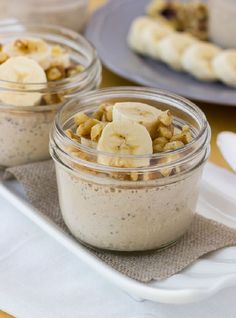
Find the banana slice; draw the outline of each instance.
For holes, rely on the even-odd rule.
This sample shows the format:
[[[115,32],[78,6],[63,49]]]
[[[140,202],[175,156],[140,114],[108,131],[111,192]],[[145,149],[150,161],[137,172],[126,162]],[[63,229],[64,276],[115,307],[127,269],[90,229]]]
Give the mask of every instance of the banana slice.
[[[213,67],[217,77],[219,79],[224,83],[230,86],[235,87],[236,87],[236,50],[225,50],[214,58],[213,63]]]
[[[51,53],[51,49],[49,45],[43,40],[38,38],[34,38],[28,37],[26,38],[22,38],[16,39],[11,42],[3,47],[3,51],[5,51],[10,57],[23,56],[30,58],[34,60],[39,63],[44,70],[48,69],[50,66]]]
[[[188,48],[184,53],[182,59],[182,63],[183,69],[191,74],[197,78],[201,80],[208,81],[213,81],[217,79],[212,63],[214,58],[221,52],[220,48],[212,44],[199,41]]]
[[[151,138],[146,128],[140,124],[128,121],[114,121],[106,125],[99,140],[97,148],[100,151],[119,155],[119,157],[116,157],[101,155],[98,156],[98,162],[104,165],[129,168],[136,167],[149,166],[149,158],[138,158],[140,159],[122,157],[123,154],[130,155],[150,155],[153,153],[152,142]]]
[[[136,18],[132,23],[129,31],[127,40],[130,47],[135,51],[142,54],[143,53],[145,52],[145,47],[144,43],[142,43],[141,39],[140,34],[145,28],[148,25],[153,24],[153,20],[148,17],[144,16],[139,16],[141,17]]]
[[[147,17],[140,17],[134,21],[131,27],[128,37],[128,42],[131,48],[138,52],[143,54],[147,54],[154,58],[159,58],[158,47],[158,42],[164,37],[169,34],[173,32],[173,28],[160,22],[159,22]]]
[[[183,54],[186,49],[197,41],[194,37],[186,33],[177,33],[177,32],[166,36],[166,37],[159,42],[159,55],[161,60],[177,71],[182,70],[181,60]]]
[[[13,88],[15,83],[22,83],[21,89],[25,88],[24,84],[41,83],[46,83],[47,81],[46,75],[43,69],[38,63],[33,60],[26,57],[11,57],[4,63],[0,67],[0,80],[4,80],[10,83],[5,83],[5,88]],[[2,102],[10,105],[21,106],[33,106],[39,104],[41,97],[41,93],[25,93],[5,92],[0,94],[0,98]]]
[[[162,111],[154,107],[147,104],[136,102],[119,102],[121,103],[116,103],[113,107],[113,121],[119,121],[128,120],[128,121],[137,123],[141,124],[146,127],[150,134],[152,134],[153,129],[155,129],[157,125],[158,121],[158,118],[162,112]]]

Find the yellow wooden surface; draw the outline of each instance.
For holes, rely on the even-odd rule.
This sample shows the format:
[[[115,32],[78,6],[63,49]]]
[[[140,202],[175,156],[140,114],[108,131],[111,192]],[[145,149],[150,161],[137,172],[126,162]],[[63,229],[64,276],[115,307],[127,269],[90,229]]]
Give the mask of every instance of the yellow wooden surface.
[[[210,162],[211,161],[220,166],[230,169],[226,162],[225,162],[218,149],[216,143],[216,138],[218,133],[225,130],[232,131],[236,132],[236,107],[225,107],[218,105],[207,104],[195,102],[199,105],[206,115],[211,127],[212,131],[212,143],[211,141],[212,149],[210,158]],[[103,70],[103,79],[102,86],[105,87],[114,86],[133,85],[135,84],[122,78],[116,75],[105,68]],[[105,2],[105,0],[90,0],[90,10],[91,12],[97,8]],[[0,312],[0,318],[11,318],[13,317],[1,311]],[[236,100],[235,103],[236,106]]]

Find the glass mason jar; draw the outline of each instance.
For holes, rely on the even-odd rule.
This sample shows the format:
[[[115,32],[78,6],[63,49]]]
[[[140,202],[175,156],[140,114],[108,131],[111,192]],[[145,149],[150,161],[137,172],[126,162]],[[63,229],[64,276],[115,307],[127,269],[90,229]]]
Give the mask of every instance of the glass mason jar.
[[[85,70],[76,75],[57,81],[52,81],[42,84],[22,84],[14,82],[0,81],[0,145],[1,149],[0,154],[0,167],[6,167],[24,164],[47,159],[50,157],[48,148],[49,140],[49,132],[56,113],[64,102],[83,92],[93,90],[99,86],[101,79],[101,64],[98,58],[95,50],[89,42],[80,35],[70,30],[53,26],[48,26],[13,24],[1,26],[0,35],[2,44],[7,43],[17,38],[28,37],[35,37],[40,38],[52,45],[60,45],[68,50],[72,61],[83,65]],[[16,106],[10,104],[2,103],[1,98],[6,101],[6,96],[22,100],[22,105]],[[26,106],[24,103],[33,96],[38,96],[41,100],[38,106]]]
[[[85,94],[78,98],[67,103],[56,116],[50,139],[50,151],[55,163],[61,211],[65,222],[73,235],[83,243],[93,247],[117,251],[142,251],[160,248],[171,244],[180,238],[188,229],[193,219],[197,201],[199,184],[204,164],[209,156],[210,129],[205,117],[201,110],[188,100],[166,92],[147,88],[124,87],[99,90]],[[189,125],[194,139],[182,148],[172,151],[145,156],[123,155],[104,153],[74,141],[65,135],[65,130],[73,127],[75,114],[81,111],[90,114],[103,102],[117,102],[120,101],[143,102],[163,110],[169,109],[175,117],[174,121],[175,129],[181,129],[185,124]],[[147,160],[148,165],[140,168],[122,168],[99,164],[97,160],[98,156],[118,158],[123,160],[129,158],[136,160]]]
[[[221,46],[227,48],[236,48],[236,0],[209,0],[209,19],[210,17],[209,23],[210,37],[212,41]]]

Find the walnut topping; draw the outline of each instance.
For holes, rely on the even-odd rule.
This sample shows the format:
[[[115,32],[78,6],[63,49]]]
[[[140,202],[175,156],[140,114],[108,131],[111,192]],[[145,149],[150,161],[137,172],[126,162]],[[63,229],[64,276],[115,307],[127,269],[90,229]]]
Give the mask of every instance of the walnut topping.
[[[98,112],[102,113],[102,115],[101,120],[105,122],[111,122],[113,119],[112,110],[113,112],[113,105],[109,103],[102,103],[98,108]]]
[[[62,102],[63,102],[64,98],[64,96],[59,94],[45,94],[43,97],[43,102],[44,102],[43,104],[49,105],[58,104]]]
[[[66,75],[67,77],[71,77],[76,75],[84,71],[85,67],[79,64],[74,66],[69,67],[66,71]]]
[[[81,112],[79,112],[79,113],[75,115],[74,120],[75,124],[78,126],[81,124],[85,123],[89,118],[85,113]]]
[[[14,43],[14,45],[16,48],[24,53],[26,53],[30,52],[30,47],[29,43],[31,43],[26,39],[17,39]]]
[[[163,150],[166,151],[175,150],[184,146],[184,143],[180,141],[170,141],[172,142],[168,142],[164,147]]]
[[[160,126],[159,124],[158,130],[157,132],[159,137],[164,137],[168,139],[171,139],[173,135],[173,127],[171,126],[167,127],[161,124]]]
[[[174,117],[169,110],[160,113],[162,114],[157,119],[157,125],[155,125],[155,138],[153,138],[153,153],[160,153],[167,152],[165,156],[160,158],[158,157],[152,159],[161,164],[167,164],[179,158],[179,154],[173,154],[170,152],[181,148],[192,140],[191,132],[189,126],[183,126],[182,129],[174,126]],[[74,124],[71,129],[66,131],[67,136],[73,140],[83,144],[83,139],[87,139],[89,147],[93,147],[92,144],[95,144],[95,149],[104,129],[109,122],[113,120],[112,116],[113,112],[113,104],[109,103],[101,103],[95,112],[89,115],[82,112],[77,113],[74,117]],[[178,167],[162,168],[160,172],[152,172],[138,173],[134,172],[120,173],[112,173],[109,175],[113,178],[126,181],[147,181],[169,176],[178,173],[181,169]],[[71,151],[70,152],[81,158],[80,151],[76,150],[75,147],[70,146]],[[92,160],[90,157],[88,160]]]
[[[162,113],[158,118],[160,122],[161,123],[165,126],[169,127],[170,126],[171,126],[173,119],[173,117],[170,111],[168,110],[164,112],[162,112]]]
[[[168,143],[168,139],[164,137],[156,137],[158,138],[154,139],[153,144],[153,149],[154,153],[163,152],[164,150],[165,145]]]
[[[64,78],[65,78],[65,69],[63,68],[64,67],[59,65],[57,66],[50,67],[47,71],[46,69],[46,74],[48,81],[55,81],[60,80]]]
[[[53,57],[57,57],[63,54],[64,52],[63,48],[59,45],[56,45],[52,47],[51,52],[51,53]]]
[[[76,131],[76,134],[81,137],[90,137],[92,127],[96,125],[98,122],[97,120],[90,118],[89,119],[79,125]]]

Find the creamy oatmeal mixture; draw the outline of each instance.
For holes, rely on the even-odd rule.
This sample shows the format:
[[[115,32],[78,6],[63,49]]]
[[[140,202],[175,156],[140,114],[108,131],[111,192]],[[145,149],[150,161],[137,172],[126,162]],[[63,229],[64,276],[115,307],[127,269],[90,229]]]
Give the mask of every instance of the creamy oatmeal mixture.
[[[105,173],[92,171],[81,165],[73,163],[70,170],[57,161],[56,166],[60,204],[64,220],[74,236],[86,244],[104,249],[123,251],[147,250],[161,247],[176,241],[188,228],[192,220],[196,205],[201,168],[197,169],[192,173],[175,181],[163,182],[168,176],[175,176],[182,169],[176,167],[164,168],[157,172],[130,172],[122,173],[109,171]],[[67,136],[74,141],[98,150],[97,162],[105,167],[132,168],[142,169],[150,165],[150,158],[137,158],[138,155],[152,155],[156,153],[167,153],[164,157],[156,160],[161,163],[171,162],[178,155],[172,156],[170,151],[182,148],[192,140],[192,135],[188,126],[183,126],[182,130],[174,126],[174,118],[170,111],[162,111],[148,104],[132,102],[122,102],[114,104],[106,103],[99,106],[96,112],[90,115],[83,113],[75,114],[73,127],[66,130]],[[65,150],[72,155],[87,161],[94,160],[90,158],[88,153],[83,152],[70,145]],[[132,155],[127,157],[121,155]]]
[[[47,89],[47,85],[75,75],[83,71],[83,66],[75,63],[71,60],[69,52],[60,45],[51,45],[43,40],[38,38],[17,38],[8,43],[0,44],[0,80],[5,81],[1,83],[0,98],[0,140],[1,144],[0,161],[0,167],[7,167],[45,159],[49,158],[48,146],[49,138],[49,133],[56,109],[55,105],[63,102],[63,96],[56,93],[41,93],[40,90]],[[32,89],[32,85],[36,86]]]
[[[138,184],[128,185],[122,182],[117,183],[103,184],[101,178],[92,178],[87,175],[75,176],[72,172],[66,171],[58,164],[57,167],[57,175],[59,190],[60,205],[65,222],[73,234],[80,240],[90,245],[105,249],[124,251],[148,250],[158,248],[175,241],[185,233],[192,221],[193,215],[195,211],[198,193],[198,183],[201,171],[199,171],[188,178],[165,186],[157,186],[159,185],[148,181]]]

